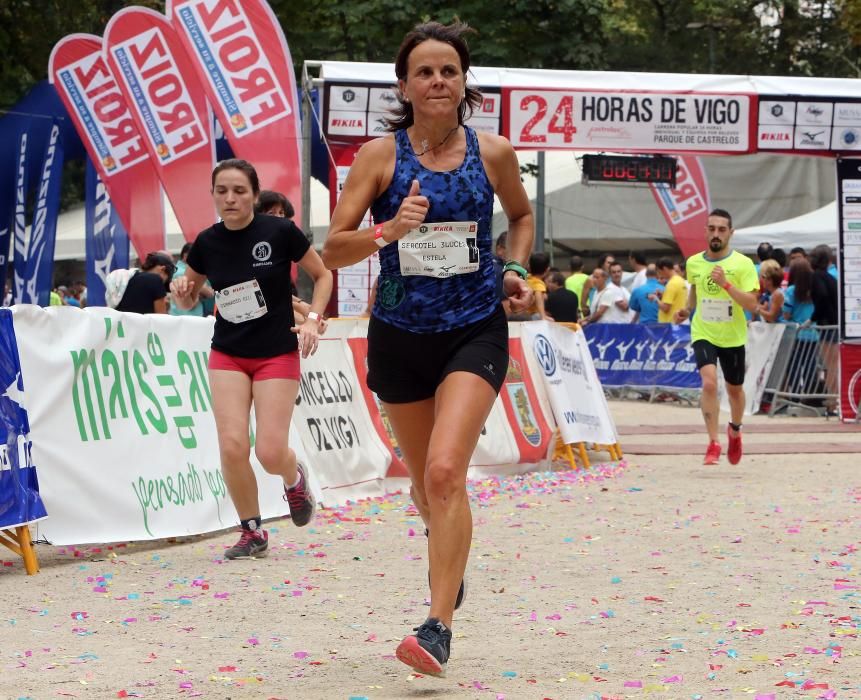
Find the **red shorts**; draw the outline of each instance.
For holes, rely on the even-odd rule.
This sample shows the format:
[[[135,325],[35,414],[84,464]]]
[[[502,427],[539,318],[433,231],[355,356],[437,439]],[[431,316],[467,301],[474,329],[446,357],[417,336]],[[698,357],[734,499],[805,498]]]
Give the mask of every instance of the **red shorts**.
[[[246,358],[233,356],[211,348],[208,366],[210,370],[221,370],[241,372],[246,374],[253,381],[260,381],[270,379],[289,379],[298,381],[300,373],[300,359],[298,351],[272,357],[256,358]]]

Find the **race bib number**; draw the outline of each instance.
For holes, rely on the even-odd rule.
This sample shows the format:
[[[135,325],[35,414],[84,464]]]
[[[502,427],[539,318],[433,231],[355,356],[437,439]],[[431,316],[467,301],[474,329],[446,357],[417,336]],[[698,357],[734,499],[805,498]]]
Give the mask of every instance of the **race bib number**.
[[[267,314],[267,306],[256,278],[215,292],[215,299],[218,312],[224,319],[232,323],[241,323]]]
[[[417,275],[443,278],[479,271],[479,252],[477,243],[478,227],[477,222],[440,222],[423,224],[407,233],[398,243],[398,250],[401,275]]]
[[[700,302],[699,312],[703,321],[720,323],[727,322],[731,322],[733,318],[733,304],[731,300],[724,299],[704,298]]]

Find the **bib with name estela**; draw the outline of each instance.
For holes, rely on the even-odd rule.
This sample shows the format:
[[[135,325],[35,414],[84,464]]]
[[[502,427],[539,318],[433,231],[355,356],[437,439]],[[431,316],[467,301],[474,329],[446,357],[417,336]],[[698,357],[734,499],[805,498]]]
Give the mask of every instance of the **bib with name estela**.
[[[232,323],[241,323],[267,314],[267,306],[259,284],[255,278],[214,292],[218,315]]]
[[[437,222],[435,223],[424,223],[410,231],[398,241],[398,251],[401,274],[405,276],[418,275],[441,278],[476,272],[479,268],[478,229],[478,222]]]

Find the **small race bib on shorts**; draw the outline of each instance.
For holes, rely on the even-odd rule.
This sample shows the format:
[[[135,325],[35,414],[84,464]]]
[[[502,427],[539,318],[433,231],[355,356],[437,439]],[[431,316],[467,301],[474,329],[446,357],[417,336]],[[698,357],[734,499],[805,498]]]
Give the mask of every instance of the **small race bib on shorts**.
[[[266,303],[256,278],[215,292],[215,299],[218,312],[225,320],[234,323],[239,323],[263,316],[267,313]]]
[[[401,274],[405,276],[412,275],[420,275],[438,278],[447,278],[455,275],[475,272],[479,270],[478,227],[477,222],[438,222],[423,224],[407,233],[398,243],[398,250]]]
[[[733,318],[733,301],[728,299],[704,298],[701,299],[698,311],[700,313],[702,320],[710,322],[731,322]]]

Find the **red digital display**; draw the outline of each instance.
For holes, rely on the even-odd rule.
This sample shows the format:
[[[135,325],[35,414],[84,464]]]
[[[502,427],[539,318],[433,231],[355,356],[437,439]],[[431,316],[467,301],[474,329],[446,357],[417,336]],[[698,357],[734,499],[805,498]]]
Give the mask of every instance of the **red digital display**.
[[[674,187],[676,182],[676,159],[668,156],[626,156],[620,155],[586,154],[582,160],[584,182],[651,183],[663,183]]]

